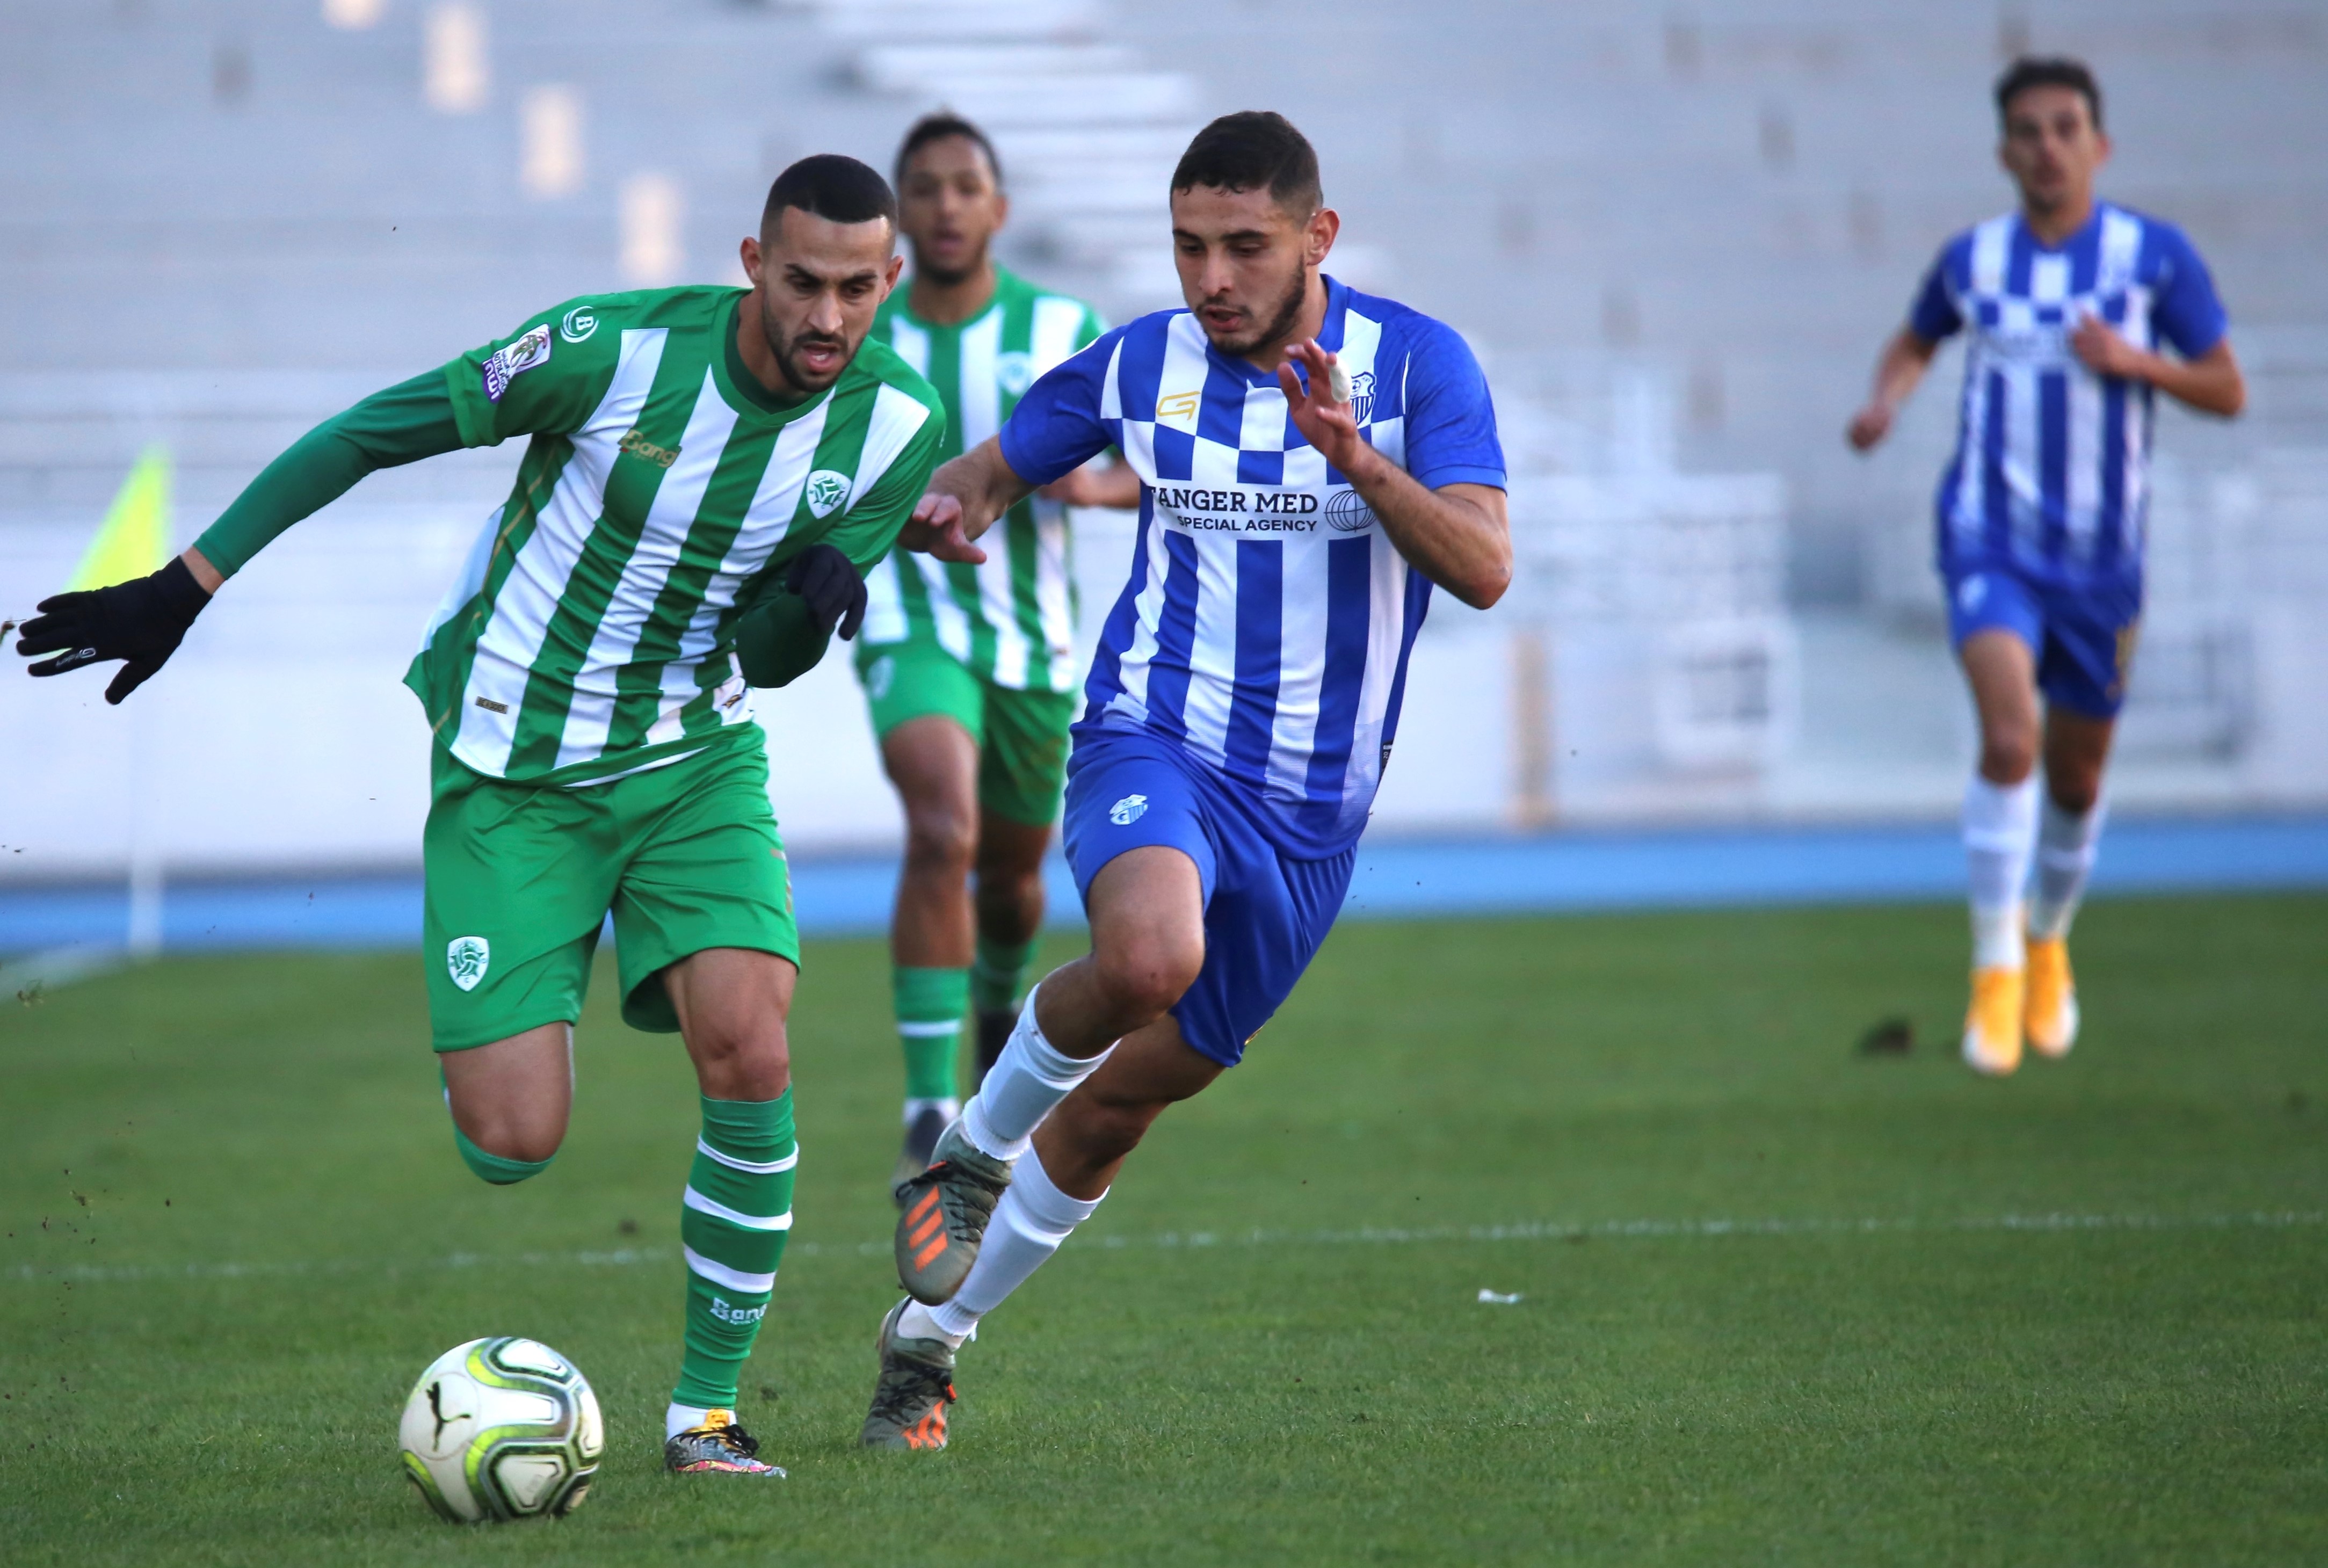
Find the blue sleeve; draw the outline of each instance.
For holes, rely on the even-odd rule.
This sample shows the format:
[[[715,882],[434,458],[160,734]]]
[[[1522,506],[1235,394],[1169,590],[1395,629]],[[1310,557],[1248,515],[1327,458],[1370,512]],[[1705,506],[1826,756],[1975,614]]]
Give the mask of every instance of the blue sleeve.
[[[1464,482],[1505,489],[1507,475],[1489,389],[1476,358],[1460,334],[1436,320],[1418,318],[1419,332],[1410,345],[1403,399],[1405,468],[1428,490]]]
[[[2156,277],[2153,317],[2161,338],[2186,360],[2195,360],[2211,352],[2222,339],[2228,328],[2228,315],[2220,303],[2205,264],[2185,236],[2171,226],[2160,225],[2155,231],[2161,249],[2160,267]]]
[[[1928,343],[1938,343],[1955,334],[1965,324],[1948,286],[1948,272],[1957,244],[1953,243],[1936,258],[1926,276],[1910,312],[1908,324],[1911,331]]]
[[[1113,445],[1116,437],[1101,416],[1104,389],[1115,349],[1125,329],[1109,332],[1037,380],[1019,400],[998,436],[1001,453],[1013,473],[1029,484],[1041,485],[1056,480]]]

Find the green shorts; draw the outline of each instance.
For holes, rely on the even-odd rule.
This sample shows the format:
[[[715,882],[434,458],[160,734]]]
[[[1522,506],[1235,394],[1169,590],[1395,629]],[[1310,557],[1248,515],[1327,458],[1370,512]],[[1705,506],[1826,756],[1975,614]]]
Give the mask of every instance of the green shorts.
[[[439,1053],[475,1047],[543,1024],[578,1019],[603,921],[611,910],[617,945],[624,1019],[636,1029],[675,1033],[679,1026],[660,972],[693,953],[721,946],[772,952],[797,964],[799,954],[786,861],[767,794],[766,754],[756,725],[682,760],[596,784],[570,788],[512,784],[477,774],[435,747],[432,802],[424,833],[426,964],[434,1047]]]
[[[934,714],[953,718],[980,747],[979,799],[982,807],[1011,822],[1046,827],[1056,820],[1064,788],[1069,728],[1077,704],[1075,693],[1012,690],[975,674],[933,639],[917,638],[859,649],[856,664],[878,737],[910,719]]]

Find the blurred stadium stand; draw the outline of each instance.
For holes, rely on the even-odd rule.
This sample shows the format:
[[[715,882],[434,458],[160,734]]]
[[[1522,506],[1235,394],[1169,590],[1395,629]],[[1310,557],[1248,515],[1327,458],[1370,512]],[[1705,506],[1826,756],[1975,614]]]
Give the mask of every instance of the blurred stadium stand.
[[[2102,74],[2118,150],[2106,193],[2186,224],[2215,266],[2255,387],[2249,417],[2229,427],[2163,412],[2151,617],[2115,793],[2133,812],[2254,812],[2328,804],[2328,305],[2315,281],[2328,238],[2328,10],[2242,1],[2089,0],[1993,10],[1944,1],[1568,7],[1262,0],[1150,9],[1094,0],[95,0],[73,7],[7,0],[0,28],[0,615],[61,585],[136,453],[156,441],[174,454],[182,541],[305,426],[568,295],[694,278],[740,280],[733,251],[776,170],[808,151],[847,150],[882,165],[912,116],[944,103],[993,127],[1018,205],[1007,259],[1122,316],[1177,300],[1163,225],[1166,175],[1192,128],[1223,109],[1279,107],[1318,141],[1346,235],[1331,269],[1450,319],[1488,360],[1512,450],[1522,581],[1492,616],[1441,602],[1422,644],[1380,820],[1386,830],[1945,818],[1954,808],[1972,743],[1927,563],[1929,488],[1953,435],[1950,353],[1885,452],[1854,460],[1839,438],[1878,346],[1945,235],[2008,204],[1986,92],[2002,58],[2022,47],[2082,53]],[[517,460],[506,448],[380,474],[258,559],[136,703],[108,710],[96,680],[0,681],[0,720],[23,765],[0,775],[0,880],[116,877],[135,858],[185,873],[414,864],[424,798],[424,727],[398,680],[423,621]],[[779,816],[801,849],[887,845],[896,830],[852,679],[840,661],[766,699]],[[1129,528],[1101,514],[1080,535],[1087,624],[1119,582]]]

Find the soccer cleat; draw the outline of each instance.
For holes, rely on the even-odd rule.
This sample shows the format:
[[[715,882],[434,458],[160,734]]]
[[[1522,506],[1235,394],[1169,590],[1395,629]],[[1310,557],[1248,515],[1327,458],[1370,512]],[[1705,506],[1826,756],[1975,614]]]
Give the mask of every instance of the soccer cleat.
[[[980,1084],[1001,1054],[1016,1027],[1019,1015],[1018,1009],[979,1009],[975,1015],[976,1064],[974,1087]]]
[[[725,1473],[785,1479],[787,1473],[781,1468],[756,1459],[759,1443],[736,1422],[732,1411],[712,1410],[703,1424],[681,1432],[668,1440],[664,1451],[665,1469],[675,1474]]]
[[[942,1338],[905,1338],[897,1333],[897,1322],[909,1303],[901,1300],[883,1319],[877,1341],[880,1366],[871,1405],[860,1434],[860,1447],[934,1451],[946,1447],[948,1407],[956,1398],[952,1378],[956,1351]]]
[[[934,1104],[925,1106],[906,1128],[902,1150],[891,1178],[892,1194],[898,1207],[903,1207],[907,1199],[908,1183],[929,1167],[937,1141],[948,1123],[944,1111]]]
[[[2041,1056],[2056,1060],[2069,1054],[2077,1038],[2079,1018],[2075,986],[2066,950],[2066,937],[2029,938],[2026,947],[2027,975],[2024,1024],[2027,1046]]]
[[[985,1155],[967,1140],[959,1118],[938,1138],[930,1167],[903,1185],[900,1196],[901,1213],[895,1236],[895,1254],[902,1286],[918,1301],[934,1306],[952,1299],[974,1263],[990,1216],[1011,1179],[1011,1163]]]
[[[2001,967],[1982,967],[1973,971],[1971,1000],[1961,1048],[1966,1064],[1985,1075],[2000,1076],[2010,1075],[2019,1066],[2023,1047],[2023,971]]]

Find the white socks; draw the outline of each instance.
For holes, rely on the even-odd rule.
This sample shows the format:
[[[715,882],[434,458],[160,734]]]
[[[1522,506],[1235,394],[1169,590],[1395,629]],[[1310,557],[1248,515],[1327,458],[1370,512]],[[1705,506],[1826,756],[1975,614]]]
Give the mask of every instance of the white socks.
[[[1028,998],[1013,1034],[962,1113],[962,1132],[975,1147],[994,1159],[1017,1161],[1029,1149],[1032,1131],[1056,1104],[1105,1060],[1114,1046],[1087,1059],[1063,1056],[1046,1040],[1036,1020],[1036,1002],[1039,986]]]
[[[2035,775],[2014,785],[1998,785],[1976,774],[1967,787],[1963,806],[1963,836],[1967,856],[1976,968],[2023,968],[2022,896],[2029,873],[2036,832],[2040,787]]]
[[[899,1323],[899,1333],[941,1338],[956,1347],[973,1334],[981,1318],[1001,1302],[1054,1254],[1077,1225],[1089,1218],[1104,1197],[1085,1201],[1065,1195],[1050,1179],[1038,1156],[1022,1158],[988,1225],[978,1257],[953,1300],[932,1309],[910,1306]]]
[[[682,1432],[703,1424],[711,1413],[709,1409],[684,1406],[674,1403],[668,1406],[666,1416],[666,1441]]]
[[[2107,803],[2098,801],[2083,814],[2071,814],[2048,797],[2043,803],[2037,844],[2034,897],[2031,899],[2028,926],[2032,937],[2054,938],[2066,935],[2094,865]]]

